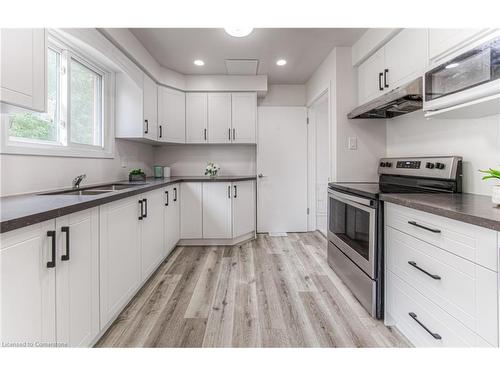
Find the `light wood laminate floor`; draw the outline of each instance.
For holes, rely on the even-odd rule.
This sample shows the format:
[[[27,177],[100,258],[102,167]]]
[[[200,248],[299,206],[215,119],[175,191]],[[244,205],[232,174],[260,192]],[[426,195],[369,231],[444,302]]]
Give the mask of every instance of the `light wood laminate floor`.
[[[292,233],[285,237],[273,237],[259,234],[257,239],[238,246],[178,247],[138,293],[96,345],[100,347],[405,347],[408,343],[397,333],[384,326],[383,322],[372,319],[326,263],[326,240],[320,233]]]

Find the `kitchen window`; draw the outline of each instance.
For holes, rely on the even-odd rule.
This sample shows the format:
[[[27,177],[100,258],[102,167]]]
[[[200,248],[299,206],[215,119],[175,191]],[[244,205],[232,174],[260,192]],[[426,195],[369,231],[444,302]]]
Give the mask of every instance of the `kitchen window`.
[[[75,47],[57,35],[50,34],[47,52],[47,111],[43,113],[31,112],[15,107],[10,108],[2,114],[4,134],[2,145],[3,153],[70,156],[77,157],[113,157],[113,90],[113,76],[103,68],[97,62],[87,58]]]

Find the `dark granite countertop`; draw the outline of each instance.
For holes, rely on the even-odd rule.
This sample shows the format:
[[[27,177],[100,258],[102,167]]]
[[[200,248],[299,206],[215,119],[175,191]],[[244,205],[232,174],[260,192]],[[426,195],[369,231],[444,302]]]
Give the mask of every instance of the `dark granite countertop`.
[[[1,218],[0,233],[2,233],[83,210],[166,186],[181,182],[231,182],[251,180],[255,180],[257,176],[219,176],[214,178],[203,176],[183,176],[158,179],[151,178],[147,179],[146,183],[133,183],[131,184],[137,185],[126,189],[95,195],[39,195],[40,193],[18,195],[5,197],[0,198],[0,208]],[[116,181],[113,182],[82,186],[82,188],[96,187],[116,183],[130,183],[129,181]]]
[[[463,193],[463,194],[444,194],[439,193],[435,194],[424,193],[422,194],[381,194],[380,199],[384,201],[393,203],[434,214],[479,226],[495,230],[500,232],[500,208],[493,204],[490,196]]]

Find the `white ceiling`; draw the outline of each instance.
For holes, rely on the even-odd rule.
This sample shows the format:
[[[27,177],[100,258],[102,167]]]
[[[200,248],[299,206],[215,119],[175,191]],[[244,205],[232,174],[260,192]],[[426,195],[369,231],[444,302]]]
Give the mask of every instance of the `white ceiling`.
[[[293,28],[255,29],[248,37],[238,38],[229,36],[223,29],[167,28],[138,28],[130,30],[140,41],[156,60],[163,66],[184,74],[226,74],[225,59],[259,59],[257,74],[268,74],[269,83],[295,83],[304,84],[334,46],[350,46],[357,41],[366,29],[344,28]],[[288,63],[284,66],[276,66],[275,61],[283,57]],[[206,65],[200,67],[193,64],[194,59],[202,59]]]

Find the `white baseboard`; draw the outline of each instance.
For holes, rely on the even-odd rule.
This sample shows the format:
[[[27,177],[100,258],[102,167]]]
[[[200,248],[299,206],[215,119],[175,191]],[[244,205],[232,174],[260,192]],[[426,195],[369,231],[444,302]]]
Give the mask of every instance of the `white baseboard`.
[[[238,237],[229,239],[181,239],[177,246],[233,246],[239,244],[244,241],[255,239],[257,234],[253,231]]]

